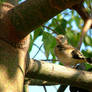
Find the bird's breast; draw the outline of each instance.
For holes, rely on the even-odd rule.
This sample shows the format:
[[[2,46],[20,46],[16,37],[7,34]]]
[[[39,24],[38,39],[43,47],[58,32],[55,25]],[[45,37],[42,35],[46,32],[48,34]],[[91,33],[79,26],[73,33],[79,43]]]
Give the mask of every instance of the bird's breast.
[[[60,61],[65,65],[67,66],[70,65],[74,65],[76,63],[72,57],[72,53],[71,55],[72,49],[62,50],[61,51],[57,48],[55,48],[55,54]]]

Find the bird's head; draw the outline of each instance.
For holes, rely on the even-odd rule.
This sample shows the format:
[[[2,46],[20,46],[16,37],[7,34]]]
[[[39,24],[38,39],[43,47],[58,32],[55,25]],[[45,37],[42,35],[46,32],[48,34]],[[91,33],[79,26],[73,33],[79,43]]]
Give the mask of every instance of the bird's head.
[[[56,38],[56,40],[58,44],[63,44],[61,45],[66,44],[69,42],[67,42],[67,38],[63,35],[58,35]]]

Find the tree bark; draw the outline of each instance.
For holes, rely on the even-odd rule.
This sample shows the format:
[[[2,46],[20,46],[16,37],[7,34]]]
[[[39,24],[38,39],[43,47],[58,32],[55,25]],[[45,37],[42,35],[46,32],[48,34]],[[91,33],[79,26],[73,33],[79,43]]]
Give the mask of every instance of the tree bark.
[[[56,65],[51,63],[49,63],[42,61],[33,60],[31,59],[29,64],[28,71],[26,75],[27,78],[34,78],[44,80],[51,82],[55,82],[59,84],[65,84],[75,86],[81,88],[87,89],[88,90],[92,88],[92,73],[90,72],[85,71],[81,70],[71,69],[73,68],[65,67],[60,65]]]
[[[27,48],[28,50],[27,46],[25,50],[24,48],[22,49],[16,48],[16,49],[9,44],[1,40],[0,41],[0,92],[22,92],[23,90],[24,79],[25,73],[26,61],[27,53]]]
[[[81,2],[83,0],[77,0],[77,2],[73,0],[27,0],[27,1],[17,6],[10,10],[4,18],[6,18],[7,15],[7,19],[5,19],[9,21],[7,21],[8,26],[13,26],[13,29],[11,30],[15,30],[18,34],[20,38],[24,37],[28,34],[33,30],[38,27],[42,24],[44,23],[53,17],[57,14],[61,12],[62,11],[67,8],[71,8],[72,6]]]

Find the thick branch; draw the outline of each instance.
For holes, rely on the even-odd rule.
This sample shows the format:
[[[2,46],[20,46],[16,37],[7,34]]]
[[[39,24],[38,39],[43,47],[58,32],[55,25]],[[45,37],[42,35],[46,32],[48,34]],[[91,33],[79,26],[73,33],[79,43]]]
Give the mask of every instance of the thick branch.
[[[9,23],[8,27],[9,25],[10,27],[12,23],[13,28],[12,26],[13,29],[11,30],[16,30],[21,38],[25,36],[33,30],[38,27],[42,24],[47,21],[51,18],[53,17],[60,12],[67,8],[71,8],[72,6],[81,2],[83,0],[77,0],[77,2],[74,0],[28,0],[23,3],[17,6],[13,9],[8,12],[7,17],[8,17],[7,19]],[[6,16],[5,17],[6,19]]]
[[[79,4],[77,4],[71,8],[75,9],[77,11],[84,21],[85,21],[89,18],[89,14],[88,13],[83,5],[83,2],[84,0]]]
[[[91,89],[92,87],[92,74],[91,72],[81,71],[76,70],[71,68],[58,65],[52,64],[53,63],[49,63],[42,61],[30,60],[29,68],[28,69],[28,74],[27,72],[26,77],[30,78],[34,78],[38,79],[45,80],[52,82],[60,83],[71,85],[78,87],[80,87],[86,89]]]

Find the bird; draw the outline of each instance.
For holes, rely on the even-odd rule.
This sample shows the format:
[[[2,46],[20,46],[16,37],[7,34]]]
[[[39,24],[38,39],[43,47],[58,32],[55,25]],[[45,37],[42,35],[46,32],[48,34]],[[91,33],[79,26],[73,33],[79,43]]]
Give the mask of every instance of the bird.
[[[59,61],[61,61],[64,66],[67,66],[72,67],[77,65],[78,64],[88,62],[88,63],[92,63],[92,58],[85,58],[85,56],[79,51],[81,50],[77,50],[79,49],[73,47],[73,46],[68,44],[67,38],[63,35],[61,35],[61,34],[57,36],[56,39],[57,44],[54,50],[55,54]]]

